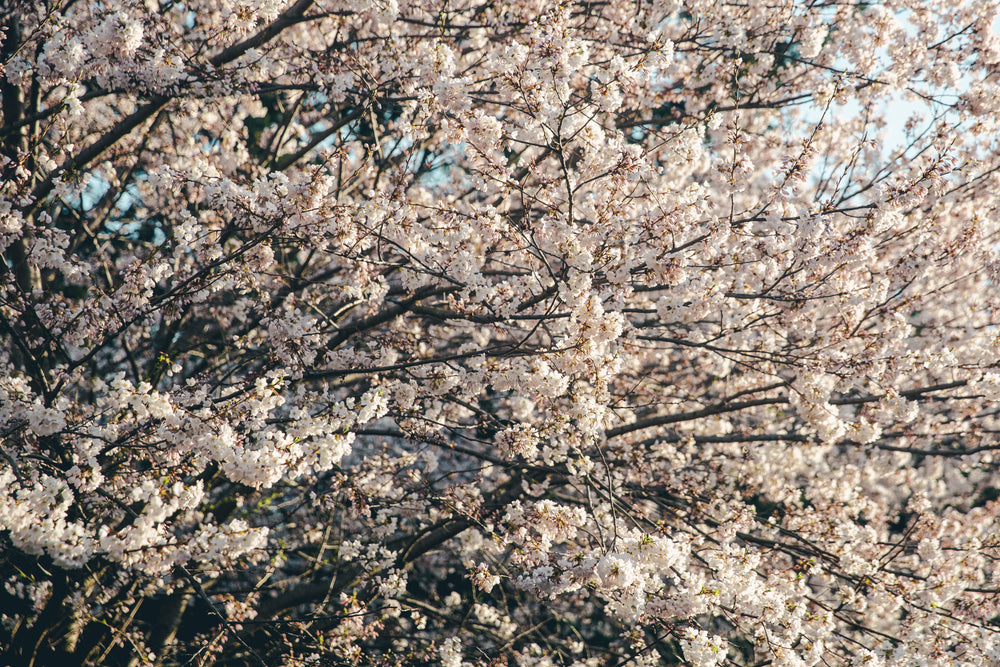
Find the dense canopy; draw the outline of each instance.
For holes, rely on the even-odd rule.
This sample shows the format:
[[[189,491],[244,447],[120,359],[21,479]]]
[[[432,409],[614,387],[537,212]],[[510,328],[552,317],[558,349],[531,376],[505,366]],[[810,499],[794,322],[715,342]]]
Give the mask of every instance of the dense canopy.
[[[1000,665],[1000,254],[1000,47],[997,0],[887,0],[883,2],[652,0],[470,2],[465,0],[4,0],[0,1],[0,652],[15,665],[694,665]]]

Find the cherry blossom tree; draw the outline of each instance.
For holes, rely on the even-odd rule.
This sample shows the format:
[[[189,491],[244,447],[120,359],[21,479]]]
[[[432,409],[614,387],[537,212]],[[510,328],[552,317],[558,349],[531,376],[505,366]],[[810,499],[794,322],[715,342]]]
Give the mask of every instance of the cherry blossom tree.
[[[2,0],[0,12],[0,252],[0,647],[7,665],[774,665],[1000,665],[1000,255],[1000,1],[886,0],[880,2],[652,0],[466,2],[462,0]]]

